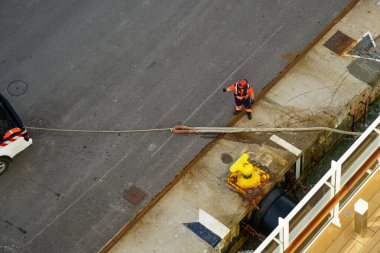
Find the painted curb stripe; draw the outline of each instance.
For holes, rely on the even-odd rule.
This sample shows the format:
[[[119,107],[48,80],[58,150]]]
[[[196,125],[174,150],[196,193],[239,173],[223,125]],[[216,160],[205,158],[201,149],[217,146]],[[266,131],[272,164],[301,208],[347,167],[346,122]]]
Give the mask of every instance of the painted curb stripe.
[[[298,157],[302,152],[302,151],[293,145],[281,138],[276,135],[272,135],[269,139],[282,147],[286,149]]]
[[[184,223],[185,226],[200,237],[202,239],[212,246],[215,247],[221,240],[221,238],[217,235],[208,229],[203,225],[199,222],[193,222],[191,223]]]
[[[203,210],[199,208],[199,215],[198,222],[183,223],[185,226],[196,234],[202,239],[214,247],[224,238],[225,238],[230,231],[231,230],[215,218]]]
[[[224,238],[230,231],[230,229],[223,224],[212,216],[203,210],[201,209],[199,209],[199,222],[209,229],[211,231],[216,234],[221,238]]]

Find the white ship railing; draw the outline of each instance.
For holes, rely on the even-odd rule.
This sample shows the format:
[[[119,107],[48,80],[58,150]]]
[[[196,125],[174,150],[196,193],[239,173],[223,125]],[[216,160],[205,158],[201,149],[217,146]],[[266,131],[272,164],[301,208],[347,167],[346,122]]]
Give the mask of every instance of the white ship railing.
[[[276,252],[283,253],[288,247],[306,227],[309,223],[340,190],[352,177],[355,173],[368,159],[376,151],[380,145],[380,133],[379,129],[380,121],[380,115],[343,155],[338,161],[332,161],[330,169],[285,218],[279,218],[279,225],[272,232],[259,246],[253,253],[272,252]],[[333,208],[330,215],[324,223],[324,229],[328,223],[332,223],[340,227],[339,214],[347,200],[343,203],[342,201]],[[360,187],[373,176],[380,167],[378,162],[375,170],[367,171],[368,175],[362,183]],[[308,245],[319,236],[322,230],[321,227],[308,243]],[[305,250],[307,246],[304,245]]]

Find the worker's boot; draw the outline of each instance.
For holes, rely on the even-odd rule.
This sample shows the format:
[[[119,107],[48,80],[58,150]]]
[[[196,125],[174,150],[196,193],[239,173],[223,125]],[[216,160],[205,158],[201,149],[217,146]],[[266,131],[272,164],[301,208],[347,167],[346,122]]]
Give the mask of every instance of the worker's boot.
[[[233,115],[236,115],[240,113],[242,111],[240,110],[241,111],[235,110],[233,113]]]
[[[251,120],[252,118],[251,112],[247,112],[248,119]]]

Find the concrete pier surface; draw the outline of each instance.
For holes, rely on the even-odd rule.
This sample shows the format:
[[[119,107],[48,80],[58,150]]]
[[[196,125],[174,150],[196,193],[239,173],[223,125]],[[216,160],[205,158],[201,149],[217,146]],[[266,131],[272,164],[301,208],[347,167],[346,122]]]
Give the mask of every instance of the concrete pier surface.
[[[27,1],[1,0],[0,5],[0,91],[12,104],[26,126],[72,129],[111,130],[164,128],[180,124],[204,126],[226,126],[230,120],[233,109],[233,97],[222,93],[222,88],[241,78],[247,78],[255,87],[256,94],[283,70],[296,55],[311,43],[315,38],[352,0],[283,0],[279,1],[251,0],[234,1],[228,0],[80,0],[35,0]],[[153,200],[213,138],[175,136],[169,131],[129,134],[90,134],[34,131],[29,129],[34,144],[16,157],[7,171],[0,178],[0,252],[96,252],[118,231]],[[132,195],[132,203],[123,198]]]
[[[125,227],[103,250],[116,253],[165,252],[218,252],[224,250],[228,244],[239,232],[239,223],[252,209],[249,203],[228,187],[226,181],[230,165],[244,152],[249,152],[255,160],[267,166],[273,173],[275,182],[282,180],[286,171],[292,168],[298,158],[292,149],[273,141],[280,139],[301,151],[305,164],[310,164],[335,140],[337,135],[325,132],[310,132],[308,133],[276,133],[276,138],[271,134],[228,134],[220,137],[186,168],[187,173],[148,211],[133,224]],[[254,105],[252,121],[242,117],[235,125],[243,127],[297,127],[326,126],[346,129],[350,127],[352,117],[359,117],[364,112],[363,105],[370,102],[379,95],[379,79],[380,65],[372,61],[356,59],[346,56],[338,55],[324,45],[338,31],[358,41],[366,32],[370,32],[377,41],[380,35],[380,7],[377,0],[362,0],[355,5],[352,10],[331,28],[298,62],[291,70]],[[184,224],[198,221],[200,208],[230,229],[229,235],[214,248],[187,228]],[[203,137],[182,136],[189,139]]]

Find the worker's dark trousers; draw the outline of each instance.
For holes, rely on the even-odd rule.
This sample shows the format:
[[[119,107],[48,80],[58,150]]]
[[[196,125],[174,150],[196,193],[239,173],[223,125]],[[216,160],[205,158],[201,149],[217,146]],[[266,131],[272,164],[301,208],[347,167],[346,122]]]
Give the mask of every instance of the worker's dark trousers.
[[[243,105],[247,113],[248,112],[252,112],[250,100],[248,97],[248,99],[244,99],[240,100],[235,97],[235,107],[236,111],[241,111],[242,109],[242,107]]]

